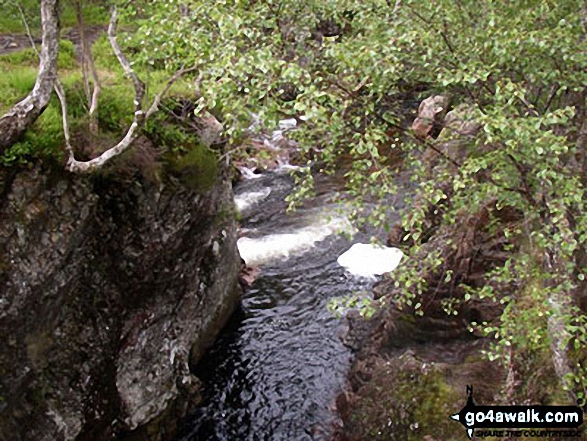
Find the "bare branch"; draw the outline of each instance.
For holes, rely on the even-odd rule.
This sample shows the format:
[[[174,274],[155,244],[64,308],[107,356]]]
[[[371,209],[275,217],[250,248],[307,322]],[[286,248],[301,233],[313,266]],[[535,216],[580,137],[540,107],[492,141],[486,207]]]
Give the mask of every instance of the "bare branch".
[[[91,172],[100,168],[107,162],[114,157],[117,156],[129,148],[133,141],[138,137],[137,132],[139,125],[135,118],[124,137],[117,145],[107,150],[97,157],[89,161],[78,161],[72,156],[70,156],[66,167],[69,171],[76,173],[86,173]]]
[[[109,41],[114,53],[122,67],[126,75],[131,78],[135,89],[135,116],[138,112],[142,112],[142,102],[145,92],[145,84],[141,81],[132,68],[118,43],[116,35],[118,19],[118,14],[117,9],[113,6],[110,21],[107,33]]]
[[[90,106],[88,113],[90,120],[90,130],[94,133],[96,133],[98,129],[97,117],[98,101],[99,96],[101,91],[101,85],[99,81],[93,60],[90,62],[90,66],[94,80],[94,84],[92,96]]]
[[[98,129],[97,115],[96,114],[99,104],[98,100],[101,90],[101,86],[93,58],[91,45],[88,42],[85,30],[85,25],[83,15],[82,0],[76,0],[76,13],[78,24],[80,40],[81,44],[82,72],[84,80],[84,89],[88,103],[89,126],[92,133],[97,133]],[[93,83],[92,91],[90,93],[90,72],[92,77]]]
[[[89,114],[91,119],[90,125],[92,126],[93,114],[97,108],[98,96],[100,88],[97,78],[97,74],[95,70],[95,66],[92,59],[91,65],[95,82],[94,85],[94,90]],[[14,4],[20,12],[21,18],[26,30],[26,32],[32,47],[40,60],[40,54],[36,46],[24,11],[20,5]],[[67,116],[67,104],[64,90],[58,78],[55,81],[54,89],[60,101],[63,115]],[[73,153],[70,141],[70,132],[67,117],[63,118],[63,128],[66,144],[66,150],[71,158]],[[84,25],[80,16],[79,18],[80,27]],[[82,39],[84,38],[80,28],[80,34]]]
[[[128,149],[138,137],[141,129],[148,118],[157,111],[163,97],[180,77],[186,73],[196,70],[196,68],[182,68],[172,75],[161,92],[154,97],[153,101],[146,114],[142,111],[142,101],[144,96],[145,86],[133,70],[121,49],[116,39],[117,17],[116,9],[113,9],[108,32],[109,41],[119,61],[125,72],[131,79],[135,87],[135,109],[133,121],[122,140],[117,144],[90,161],[76,161],[70,141],[70,133],[67,115],[67,107],[66,98],[60,83],[57,83],[56,90],[61,103],[64,135],[66,143],[66,150],[69,156],[66,168],[71,172],[80,173],[88,173],[100,168],[111,159]]]
[[[547,112],[551,105],[560,88],[561,87],[557,84],[552,84],[550,94],[546,102],[545,107],[543,111],[544,115]]]
[[[161,100],[175,82],[182,76],[187,73],[194,71],[198,69],[198,67],[194,67],[186,69],[182,66],[181,70],[176,71],[174,75],[169,79],[164,88],[159,94],[155,96],[151,105],[146,114],[146,118],[148,118],[157,111],[160,104]]]
[[[104,152],[98,157],[88,161],[79,161],[74,158],[72,147],[68,145],[69,133],[69,128],[67,122],[67,108],[64,94],[57,94],[62,101],[63,121],[64,131],[67,130],[66,139],[66,148],[69,154],[69,159],[66,167],[69,171],[77,173],[88,173],[100,168],[109,160],[127,150],[138,137],[145,122],[151,115],[157,111],[162,98],[167,92],[171,86],[180,76],[194,69],[187,69],[178,71],[171,77],[166,86],[154,99],[146,115],[139,111],[135,112],[134,119],[122,140],[118,144]]]
[[[87,51],[83,16],[82,7],[82,0],[75,0],[75,11],[77,20],[78,28],[81,50],[81,58],[82,72],[84,84],[84,91],[86,96],[86,100],[90,103],[91,99],[90,84],[88,72],[87,59],[86,55]]]
[[[537,111],[531,103],[522,95],[516,97],[522,102],[530,115],[534,116],[538,116],[538,112]]]
[[[17,3],[12,3],[18,10],[21,16],[21,19],[25,27],[27,36],[28,36],[31,46],[39,58],[40,58],[40,54],[37,48],[29,26],[27,18],[21,5]]]
[[[396,14],[399,10],[401,6],[401,0],[396,0],[394,7],[392,11],[393,14]]]
[[[67,103],[65,93],[60,81],[56,79],[56,83],[54,87],[56,93],[59,99],[61,107],[62,113],[62,121],[64,136],[65,137],[66,151],[70,159],[74,157],[73,150],[71,144],[70,130],[67,116],[68,112],[67,107]]]

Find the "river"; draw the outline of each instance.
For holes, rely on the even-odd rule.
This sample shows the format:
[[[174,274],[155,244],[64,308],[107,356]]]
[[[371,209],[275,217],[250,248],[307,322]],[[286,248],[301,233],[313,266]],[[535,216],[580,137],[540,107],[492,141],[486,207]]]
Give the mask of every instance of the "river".
[[[318,195],[295,212],[287,215],[285,197],[293,187],[293,179],[286,172],[274,172],[241,182],[235,189],[236,201],[242,214],[239,248],[247,263],[257,265],[260,270],[259,276],[244,296],[241,306],[215,344],[204,356],[194,372],[203,382],[203,403],[184,423],[177,441],[218,440],[325,440],[338,422],[333,401],[344,386],[350,355],[340,338],[345,333],[345,320],[332,315],[327,308],[328,302],[335,297],[369,289],[372,282],[367,279],[353,277],[337,264],[337,258],[355,242],[369,240],[362,232],[355,235],[352,241],[337,232],[348,228],[348,222],[336,209],[337,205],[332,201],[333,185],[326,182],[318,183]]]

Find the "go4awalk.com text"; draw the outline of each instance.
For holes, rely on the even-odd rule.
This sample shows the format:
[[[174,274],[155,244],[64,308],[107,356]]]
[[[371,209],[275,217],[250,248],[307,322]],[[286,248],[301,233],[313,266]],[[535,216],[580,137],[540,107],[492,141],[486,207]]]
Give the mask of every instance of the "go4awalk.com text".
[[[580,438],[582,434],[582,430],[572,430],[550,429],[528,429],[522,430],[506,429],[502,430],[492,429],[477,429],[474,433],[475,436],[480,438],[487,437],[509,437],[520,438],[524,437],[529,438],[552,438],[557,439]]]
[[[465,427],[467,434],[470,440],[474,434],[478,437],[512,437],[555,438],[564,439],[582,436],[583,410],[578,406],[543,406],[539,405],[523,406],[487,406],[477,405],[474,401],[472,387],[467,386],[467,393],[468,397],[466,405],[458,413],[451,416],[452,419],[459,422]]]

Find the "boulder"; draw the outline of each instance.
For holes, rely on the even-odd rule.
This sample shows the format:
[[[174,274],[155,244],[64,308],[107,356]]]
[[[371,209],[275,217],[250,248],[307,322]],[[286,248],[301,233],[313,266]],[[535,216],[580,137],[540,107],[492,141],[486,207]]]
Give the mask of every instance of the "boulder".
[[[197,399],[198,381],[189,371],[190,360],[195,363],[224,325],[239,300],[238,276],[241,266],[236,244],[233,195],[227,171],[220,172],[213,187],[204,191],[189,187],[168,174],[162,182],[151,182],[138,176],[126,179],[115,173],[83,177],[34,168],[16,173],[3,187],[0,203],[0,332],[6,339],[0,347],[0,439],[47,441],[80,439],[103,440],[139,431],[138,439],[153,440],[163,437],[161,429],[139,432],[168,414],[178,418],[187,405]]]
[[[412,129],[416,137],[423,139],[430,138],[428,137],[434,138],[438,135],[442,127],[442,123],[448,109],[449,100],[446,96],[440,95],[435,95],[423,100],[420,105],[418,111],[418,115],[412,125]]]

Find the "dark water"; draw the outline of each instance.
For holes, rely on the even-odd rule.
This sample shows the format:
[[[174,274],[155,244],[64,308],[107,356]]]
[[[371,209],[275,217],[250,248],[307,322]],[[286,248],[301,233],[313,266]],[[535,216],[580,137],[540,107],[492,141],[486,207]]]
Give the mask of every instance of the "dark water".
[[[339,340],[345,329],[345,320],[334,317],[327,309],[327,303],[332,298],[368,288],[371,282],[350,277],[336,262],[337,257],[349,248],[351,243],[341,235],[329,233],[328,214],[330,205],[328,188],[306,207],[290,215],[286,215],[284,198],[292,186],[290,177],[285,174],[274,174],[243,182],[236,190],[237,195],[266,192],[271,187],[271,193],[244,212],[243,235],[260,240],[251,245],[260,260],[261,273],[243,299],[242,306],[212,349],[204,357],[194,372],[204,383],[204,403],[185,423],[179,440],[325,440],[337,420],[333,408],[333,400],[344,385],[350,354]],[[366,239],[356,235],[355,240]],[[321,240],[311,245],[316,238]]]

